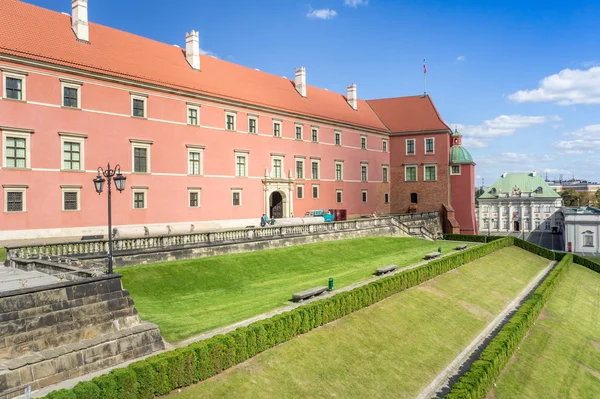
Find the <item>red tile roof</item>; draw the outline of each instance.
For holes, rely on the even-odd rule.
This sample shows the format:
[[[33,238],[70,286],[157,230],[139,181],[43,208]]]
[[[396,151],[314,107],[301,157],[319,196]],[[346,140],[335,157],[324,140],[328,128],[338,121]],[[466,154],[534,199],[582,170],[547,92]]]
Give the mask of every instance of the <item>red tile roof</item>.
[[[393,133],[421,132],[439,130],[451,130],[442,120],[435,106],[428,95],[425,96],[414,96],[369,100],[368,103],[388,129]]]
[[[434,131],[442,123],[429,98],[427,107],[421,107],[424,101],[413,101],[413,97],[370,101],[358,100],[358,111],[353,110],[347,103],[344,95],[307,85],[307,97],[303,98],[297,92],[291,80],[208,56],[201,56],[201,71],[195,71],[187,63],[183,49],[94,23],[89,23],[90,44],[77,41],[71,27],[71,17],[66,15],[15,0],[0,0],[0,52],[17,56],[133,80],[256,105],[264,107],[387,132],[386,125],[394,131],[404,123],[403,130],[410,129],[414,126]],[[381,112],[380,118],[372,111]],[[409,106],[411,111],[404,109],[405,104]]]

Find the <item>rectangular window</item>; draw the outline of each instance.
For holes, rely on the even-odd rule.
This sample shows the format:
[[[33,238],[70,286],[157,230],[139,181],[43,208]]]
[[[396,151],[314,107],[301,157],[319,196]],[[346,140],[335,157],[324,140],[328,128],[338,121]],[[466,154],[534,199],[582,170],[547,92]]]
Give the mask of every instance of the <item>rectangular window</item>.
[[[368,191],[366,190],[362,190],[362,202],[364,203],[368,202]]]
[[[6,148],[5,163],[6,167],[11,168],[27,168],[27,161],[26,157],[27,151],[27,144],[25,138],[10,137],[6,137]]]
[[[282,160],[277,158],[273,159],[273,177],[277,178],[281,178],[282,176]]]
[[[487,206],[483,206],[483,211],[484,213],[488,213],[489,211],[489,207]]]
[[[16,100],[25,100],[25,77],[18,76],[14,75],[8,75],[4,73],[5,79],[4,98]]]
[[[304,161],[302,160],[296,160],[296,178],[299,179],[304,179],[304,173],[303,175],[304,167]]]
[[[199,145],[186,144],[187,150],[187,171],[188,175],[198,176],[203,174],[203,154],[204,146]]]
[[[319,186],[317,185],[313,185],[312,188],[312,198],[315,199],[319,198]]]
[[[363,182],[367,182],[368,176],[368,172],[367,165],[361,165],[361,181]]]
[[[367,137],[365,136],[361,136],[361,149],[366,149],[367,147]]]
[[[198,126],[199,122],[198,121],[198,117],[199,109],[196,107],[190,107],[189,105],[188,110],[188,123],[189,125]]]
[[[425,166],[425,181],[435,181],[436,179],[436,166]]]
[[[63,194],[63,210],[66,211],[74,211],[79,210],[79,202],[78,198],[79,196],[79,192],[77,191],[64,191]]]
[[[248,122],[248,132],[253,134],[257,133],[257,119],[254,117],[249,117]]]
[[[413,182],[417,181],[417,166],[406,166],[405,169],[405,181],[409,182]]]
[[[535,229],[539,229],[540,225],[540,221],[539,220],[535,220]]]
[[[297,126],[295,127],[296,133],[296,140],[302,140],[302,128],[301,126]]]
[[[384,202],[385,204],[389,204],[389,193],[384,193]]]
[[[492,223],[492,228],[497,230],[498,228],[498,223],[499,223],[497,219],[493,219],[492,221],[493,225]]]
[[[148,149],[146,148],[134,147],[134,172],[139,173],[147,173],[148,169],[147,161],[148,157],[147,158]]]
[[[507,219],[503,219],[503,229],[504,229],[508,230],[509,226],[509,223]]]
[[[297,197],[298,199],[302,199],[304,198],[304,194],[303,192],[304,186],[299,184],[296,188],[297,193]]]
[[[281,123],[279,122],[274,122],[273,127],[273,136],[276,137],[281,137]]]
[[[418,194],[416,193],[411,193],[410,195],[411,203],[413,204],[417,204],[418,202]]]
[[[583,245],[585,247],[593,247],[593,235],[585,235],[583,236],[584,240]]]
[[[336,203],[338,203],[338,204],[343,202],[343,191],[341,190],[336,190]]]
[[[338,181],[342,181],[343,179],[343,164],[341,163],[336,163],[335,166],[335,180]]]
[[[312,137],[311,135],[312,142],[318,142],[318,130],[315,128],[313,128],[312,131]]]
[[[546,220],[545,223],[545,228],[546,230],[550,230],[551,228],[551,222],[550,220]]]
[[[383,166],[382,169],[382,181],[383,183],[387,183],[388,181],[388,168],[387,166]]]
[[[132,115],[135,117],[139,117],[144,118],[145,116],[145,100],[140,98],[133,98],[133,102],[132,107],[133,105],[133,111]]]
[[[489,221],[486,217],[486,219],[484,219],[484,229],[489,229]]]
[[[311,178],[314,180],[318,180],[319,178],[319,162],[317,161],[312,161],[311,164]]]
[[[6,212],[21,212],[25,211],[24,200],[25,195],[24,191],[5,191],[6,201]]]
[[[459,165],[452,165],[451,168],[451,174],[454,175],[460,175],[461,173],[461,166]]]
[[[232,206],[241,206],[242,202],[242,194],[241,190],[232,190]]]
[[[385,139],[383,139],[382,142],[382,150],[383,152],[387,152],[388,150],[388,141]]]
[[[235,114],[229,113],[227,113],[226,116],[226,130],[234,131],[235,129]]]
[[[548,213],[550,212],[550,206],[545,206],[545,212]]]
[[[196,190],[189,190],[189,207],[191,208],[200,207],[200,190],[194,189]]]
[[[337,131],[335,131],[335,144],[336,146],[340,146],[341,144],[341,132]]]
[[[407,139],[406,142],[406,153],[407,155],[411,155],[415,154],[415,140],[413,139]]]
[[[434,139],[432,138],[426,138],[425,141],[425,150],[427,154],[431,154],[434,153]]]
[[[146,192],[144,191],[134,191],[133,196],[134,194],[134,209],[145,209],[146,207]]]
[[[239,154],[241,155],[236,155],[236,176],[239,177],[247,177],[247,155],[243,155]]]
[[[540,211],[540,206],[535,206],[534,208],[534,212],[539,213]]]
[[[63,141],[63,170],[81,170],[81,145],[79,142],[75,142]]]
[[[64,86],[63,89],[63,106],[65,107],[78,108],[78,89],[74,87]]]

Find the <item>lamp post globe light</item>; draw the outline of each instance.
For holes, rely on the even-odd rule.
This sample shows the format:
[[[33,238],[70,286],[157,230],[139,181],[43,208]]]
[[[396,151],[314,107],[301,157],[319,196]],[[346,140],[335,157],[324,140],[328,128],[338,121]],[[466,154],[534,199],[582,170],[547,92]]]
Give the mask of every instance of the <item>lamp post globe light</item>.
[[[113,251],[112,244],[112,231],[111,198],[111,179],[114,183],[115,187],[119,192],[123,191],[125,187],[126,177],[121,174],[120,165],[118,165],[112,170],[109,162],[107,169],[103,170],[100,166],[98,169],[98,175],[93,180],[97,193],[101,194],[103,190],[103,186],[105,182],[107,183],[108,205],[108,255],[107,253],[108,261],[108,274],[113,274],[113,260],[112,255]]]

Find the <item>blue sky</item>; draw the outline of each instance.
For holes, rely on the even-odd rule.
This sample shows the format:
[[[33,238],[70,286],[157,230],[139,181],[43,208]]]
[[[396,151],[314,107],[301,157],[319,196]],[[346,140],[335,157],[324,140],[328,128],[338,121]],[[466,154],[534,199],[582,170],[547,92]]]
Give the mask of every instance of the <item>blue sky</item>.
[[[470,150],[477,164],[477,185],[483,178],[488,186],[503,172],[525,172],[535,170],[552,178],[560,175],[600,181],[600,23],[600,1],[477,0],[313,0],[215,1],[89,0],[89,20],[167,43],[185,46],[185,31],[199,30],[202,50],[220,58],[279,75],[293,78],[295,67],[306,66],[308,84],[343,93],[347,84],[357,83],[359,97],[366,99],[421,94],[423,90],[422,58],[427,58],[427,88],[444,120],[463,133],[465,146]],[[26,0],[31,3],[70,14],[70,0]]]

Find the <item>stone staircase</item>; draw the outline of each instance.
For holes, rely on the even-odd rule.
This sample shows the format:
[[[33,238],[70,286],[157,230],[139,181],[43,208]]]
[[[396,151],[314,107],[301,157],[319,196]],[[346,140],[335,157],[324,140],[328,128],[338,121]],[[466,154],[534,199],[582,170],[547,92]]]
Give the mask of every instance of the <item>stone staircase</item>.
[[[123,289],[119,275],[105,275],[0,293],[0,392],[19,387],[30,385],[35,390],[146,355],[165,347],[156,325],[141,321],[127,290]]]

